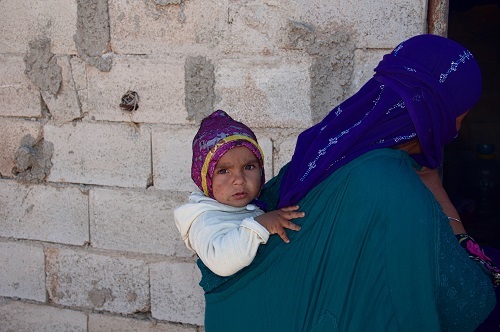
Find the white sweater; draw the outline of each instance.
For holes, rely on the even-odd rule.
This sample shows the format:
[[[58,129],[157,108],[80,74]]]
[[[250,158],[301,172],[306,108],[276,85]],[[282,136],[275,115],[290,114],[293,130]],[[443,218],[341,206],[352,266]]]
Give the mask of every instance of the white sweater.
[[[269,237],[269,233],[264,227],[254,220],[255,217],[265,213],[255,205],[250,204],[245,207],[233,207],[218,202],[200,192],[195,192],[190,195],[188,203],[175,209],[174,214],[176,225],[187,247],[196,253],[206,266],[215,273],[221,276],[229,276],[249,265],[255,257],[259,245],[266,243]]]

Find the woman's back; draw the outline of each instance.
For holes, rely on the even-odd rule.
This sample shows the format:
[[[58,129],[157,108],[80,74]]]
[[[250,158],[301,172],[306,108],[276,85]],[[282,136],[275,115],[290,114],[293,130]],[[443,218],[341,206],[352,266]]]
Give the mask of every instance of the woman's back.
[[[207,331],[257,331],[358,331],[362,330],[379,331],[437,331],[458,325],[462,329],[476,325],[487,315],[495,301],[491,297],[491,283],[458,245],[438,204],[414,172],[407,154],[398,150],[380,149],[365,154],[341,168],[308,193],[298,204],[307,216],[300,221],[302,227],[301,232],[290,234],[290,244],[271,238],[267,245],[263,246],[252,264],[207,295],[206,325]],[[261,197],[274,208],[279,176],[267,185]],[[447,314],[440,307],[455,305]],[[220,315],[225,312],[230,316],[221,320]],[[456,307],[455,302],[461,304],[463,311]]]

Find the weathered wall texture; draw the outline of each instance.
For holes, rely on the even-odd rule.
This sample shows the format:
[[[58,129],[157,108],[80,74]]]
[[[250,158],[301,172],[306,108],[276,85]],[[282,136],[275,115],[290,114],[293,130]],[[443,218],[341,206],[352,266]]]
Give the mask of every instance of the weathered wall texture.
[[[190,143],[201,119],[215,109],[223,109],[254,128],[265,151],[267,174],[275,174],[291,155],[297,133],[320,119],[367,80],[381,55],[406,38],[426,31],[427,2],[403,0],[375,1],[306,0],[260,1],[236,0],[207,1],[197,0],[1,0],[0,5],[0,238],[0,331],[198,331],[203,329],[204,296],[197,284],[200,277],[194,258],[178,237],[171,210],[183,202],[194,187],[190,179]]]

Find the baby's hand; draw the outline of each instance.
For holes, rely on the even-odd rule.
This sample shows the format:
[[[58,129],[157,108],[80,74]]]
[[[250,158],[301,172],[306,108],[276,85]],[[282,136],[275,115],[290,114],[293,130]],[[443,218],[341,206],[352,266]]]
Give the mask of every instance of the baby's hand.
[[[254,219],[267,229],[270,234],[278,234],[282,238],[284,242],[289,243],[290,241],[286,234],[285,229],[286,228],[297,231],[302,228],[289,220],[306,216],[304,212],[297,211],[299,208],[299,206],[288,206],[290,207],[285,207],[278,210],[271,211],[257,217]]]

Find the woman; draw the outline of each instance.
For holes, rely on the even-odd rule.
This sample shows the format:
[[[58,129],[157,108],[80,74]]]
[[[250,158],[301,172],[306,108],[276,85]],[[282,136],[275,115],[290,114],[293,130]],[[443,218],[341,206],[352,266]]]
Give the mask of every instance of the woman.
[[[403,42],[384,58],[375,70],[375,75],[353,96],[338,106],[321,122],[300,134],[292,161],[280,171],[279,175],[266,184],[261,196],[270,209],[298,204],[306,217],[295,220],[302,227],[300,232],[289,232],[290,244],[284,244],[279,238],[271,237],[266,245],[261,246],[253,263],[233,276],[222,278],[213,275],[200,263],[203,276],[201,283],[206,292],[206,331],[414,331],[473,330],[485,319],[495,302],[492,284],[486,271],[468,257],[455,238],[448,217],[439,203],[447,202],[444,192],[435,180],[435,171],[424,177],[432,193],[414,170],[435,169],[442,163],[442,148],[456,136],[462,117],[478,101],[481,91],[481,76],[478,66],[471,53],[455,42],[438,36],[420,35]],[[447,206],[445,212],[457,213]]]

